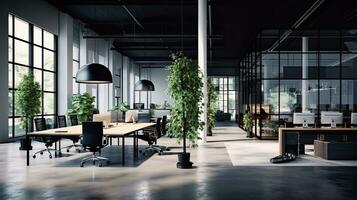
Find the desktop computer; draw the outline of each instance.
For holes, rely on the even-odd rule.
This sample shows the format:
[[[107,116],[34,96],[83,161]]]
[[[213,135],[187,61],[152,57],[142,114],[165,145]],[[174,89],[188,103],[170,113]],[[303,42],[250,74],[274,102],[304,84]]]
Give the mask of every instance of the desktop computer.
[[[307,128],[309,124],[315,124],[315,114],[313,113],[294,113],[293,120],[293,124],[302,124],[304,128]]]
[[[357,113],[351,113],[351,125],[357,125]]]
[[[343,124],[343,114],[339,112],[327,112],[323,111],[322,113],[321,111],[321,124],[330,124],[331,126],[331,128],[335,128],[337,124]]]

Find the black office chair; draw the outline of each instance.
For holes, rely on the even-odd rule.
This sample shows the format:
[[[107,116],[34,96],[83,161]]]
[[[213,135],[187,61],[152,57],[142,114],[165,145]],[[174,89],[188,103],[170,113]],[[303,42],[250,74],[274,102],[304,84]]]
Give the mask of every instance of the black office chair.
[[[69,118],[70,118],[71,126],[74,126],[79,125],[78,119],[77,115],[70,115]]]
[[[103,144],[103,123],[101,122],[83,122],[82,125],[82,146],[86,149],[88,149],[93,153],[91,157],[89,157],[82,159],[80,166],[83,167],[85,162],[92,161],[94,166],[96,161],[97,163],[98,161],[98,166],[101,167],[104,165],[100,161],[104,161],[108,164],[110,163],[109,159],[100,156],[96,156],[95,153],[101,150],[107,144]]]
[[[148,113],[138,113],[138,118],[137,122],[140,123],[149,123],[150,121],[150,114]]]
[[[80,140],[80,136],[68,136],[64,137],[64,138],[72,140],[73,144],[65,147],[63,147],[64,150],[65,148],[68,153],[70,149],[74,147],[74,148],[78,148],[76,149],[79,153],[81,151],[82,145],[78,144],[74,144],[76,143]],[[57,117],[57,124],[58,128],[68,127],[67,126],[67,122],[66,117],[65,115],[61,115]]]
[[[154,129],[144,129],[143,131],[143,135],[139,135],[138,138],[148,142],[149,146],[149,147],[139,151],[143,155],[145,155],[147,151],[154,151],[160,153],[162,153],[162,149],[156,145],[154,144],[156,143],[158,138],[161,137],[161,118],[157,118],[156,124]]]
[[[48,148],[51,147],[55,142],[59,141],[60,138],[48,136],[42,136],[40,137],[34,137],[34,140],[45,144],[46,148],[36,152],[33,156],[33,158],[36,158],[36,154],[44,155],[43,154],[43,152],[47,151],[49,154],[49,158],[52,159],[52,156],[51,151],[54,151],[60,153],[60,151],[52,148]],[[35,124],[35,130],[38,131],[42,131],[47,129],[46,126],[46,122],[45,118],[36,118],[35,120],[34,118]]]
[[[144,109],[145,105],[144,103],[134,103],[133,105],[134,109],[136,109],[140,110]]]

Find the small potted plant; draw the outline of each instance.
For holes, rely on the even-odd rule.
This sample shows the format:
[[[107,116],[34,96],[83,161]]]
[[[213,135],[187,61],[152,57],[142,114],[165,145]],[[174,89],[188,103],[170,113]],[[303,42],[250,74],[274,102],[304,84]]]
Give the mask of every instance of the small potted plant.
[[[28,73],[30,74],[24,76],[19,85],[16,94],[15,98],[17,109],[21,116],[21,127],[25,129],[26,137],[29,131],[32,131],[32,122],[34,117],[40,112],[41,106],[41,98],[42,94],[40,84],[34,80],[34,76],[32,72]],[[32,148],[31,144],[31,140],[22,139],[21,142],[20,150],[31,150]]]
[[[125,118],[125,114],[127,110],[128,111],[130,107],[128,103],[126,102],[122,102],[121,104],[120,102],[118,106],[114,106],[112,109],[112,111],[117,112],[122,112],[122,118],[124,122]],[[118,119],[118,115],[117,114],[117,119]],[[118,121],[120,120],[116,120]]]
[[[72,98],[72,108],[68,110],[68,115],[77,115],[80,124],[81,123],[85,121],[88,120],[93,113],[94,107],[95,97],[86,92],[87,93],[73,95]]]
[[[243,117],[243,127],[246,131],[247,133],[247,137],[250,137],[251,139],[252,135],[253,121],[253,115],[248,111],[246,111]]]

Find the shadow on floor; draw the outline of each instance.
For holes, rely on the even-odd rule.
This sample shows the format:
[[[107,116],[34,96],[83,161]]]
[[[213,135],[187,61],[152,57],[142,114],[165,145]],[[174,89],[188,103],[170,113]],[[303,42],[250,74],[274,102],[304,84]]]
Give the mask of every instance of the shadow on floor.
[[[102,149],[101,156],[109,159],[110,161],[109,167],[122,167],[122,148],[121,146],[111,145],[113,146],[108,146]],[[138,167],[156,153],[153,151],[146,151],[145,155],[144,155],[139,152],[138,155],[138,159],[136,160],[133,159],[133,150],[132,146],[126,146],[125,149],[125,166],[123,167]],[[55,167],[73,167],[78,166],[79,168],[80,163],[83,158],[89,157],[93,154],[89,152],[82,152],[84,153],[79,153],[72,155],[73,159],[66,159],[66,161],[60,162],[55,165]],[[139,150],[141,150],[145,149],[148,145],[139,145]],[[88,162],[84,164],[84,167],[93,165],[89,162]]]

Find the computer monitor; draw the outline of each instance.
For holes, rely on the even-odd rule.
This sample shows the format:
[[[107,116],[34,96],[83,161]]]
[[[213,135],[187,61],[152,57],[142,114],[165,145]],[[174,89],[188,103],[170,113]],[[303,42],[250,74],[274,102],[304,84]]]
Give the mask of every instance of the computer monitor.
[[[140,109],[138,110],[144,109],[144,103],[134,103],[133,107],[134,105],[134,109]]]
[[[351,113],[351,125],[357,125],[357,113]]]
[[[323,111],[322,113],[321,111],[321,124],[331,124],[331,127],[336,127],[336,124],[343,124],[343,114],[339,112],[327,112]]]
[[[315,124],[315,114],[313,113],[294,113],[293,120],[293,124],[301,124],[304,126],[302,127],[306,127],[310,124]]]
[[[106,127],[106,128],[110,126],[111,120],[111,113],[109,112],[101,114],[94,114],[93,117],[93,121],[96,122],[102,121],[104,126]]]

